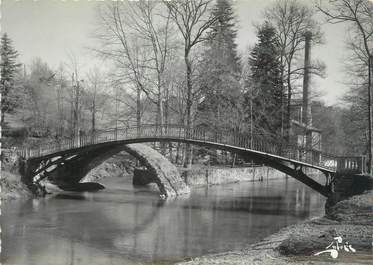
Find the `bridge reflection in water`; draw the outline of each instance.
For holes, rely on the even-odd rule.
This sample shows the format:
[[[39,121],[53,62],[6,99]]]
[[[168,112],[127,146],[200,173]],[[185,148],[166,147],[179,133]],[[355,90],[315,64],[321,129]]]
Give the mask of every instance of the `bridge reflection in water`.
[[[186,257],[193,257],[209,253],[240,249],[259,240],[283,227],[313,216],[322,214],[324,201],[321,195],[293,179],[273,180],[269,182],[251,182],[196,189],[188,198],[171,201],[159,201],[157,192],[135,189],[123,179],[106,180],[107,191],[95,193],[67,193],[42,200],[30,200],[25,202],[13,201],[4,203],[1,225],[6,228],[3,232],[2,264],[48,264],[52,265],[63,264],[129,264],[141,261],[180,260]]]

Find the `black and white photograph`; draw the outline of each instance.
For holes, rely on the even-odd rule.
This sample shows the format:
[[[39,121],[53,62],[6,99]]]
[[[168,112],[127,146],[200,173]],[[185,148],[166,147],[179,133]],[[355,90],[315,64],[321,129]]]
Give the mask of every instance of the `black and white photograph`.
[[[0,177],[0,265],[322,265],[373,265],[373,0],[0,0],[0,96],[1,100],[0,143],[1,172]]]

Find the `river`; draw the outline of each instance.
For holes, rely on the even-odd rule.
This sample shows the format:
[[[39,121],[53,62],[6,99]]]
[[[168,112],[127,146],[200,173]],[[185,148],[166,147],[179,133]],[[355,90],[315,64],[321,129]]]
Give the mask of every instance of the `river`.
[[[166,264],[196,256],[232,250],[239,250],[251,243],[256,242],[286,226],[300,222],[311,217],[323,215],[325,198],[293,179],[274,180],[259,182],[248,182],[198,188],[193,189],[189,197],[166,201],[159,199],[158,192],[145,188],[134,188],[128,180],[123,178],[110,178],[100,182],[107,186],[105,190],[92,193],[64,192],[47,196],[46,198],[3,202],[1,219],[2,237],[1,264],[41,265],[70,265],[87,264],[91,265],[114,264],[134,264],[145,263]]]

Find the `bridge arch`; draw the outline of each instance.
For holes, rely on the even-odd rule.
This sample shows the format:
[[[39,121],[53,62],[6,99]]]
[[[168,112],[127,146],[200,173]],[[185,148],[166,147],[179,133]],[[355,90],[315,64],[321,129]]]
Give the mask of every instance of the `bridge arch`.
[[[38,172],[42,161],[49,161],[49,166],[56,165],[57,170],[59,166],[63,166],[63,161],[72,156],[71,160],[76,160],[80,165],[90,163],[99,163],[106,156],[110,156],[129,145],[138,143],[161,142],[176,142],[187,143],[195,145],[218,149],[235,153],[246,159],[274,168],[294,178],[327,197],[330,195],[331,189],[330,185],[331,179],[334,175],[334,171],[320,166],[264,152],[227,144],[209,141],[202,139],[192,139],[177,137],[164,136],[160,137],[136,137],[131,139],[119,140],[111,140],[106,142],[102,142],[69,149],[34,157],[28,159],[26,169],[23,174],[28,182],[32,181],[33,175]],[[326,184],[320,184],[308,176],[303,170],[305,168],[311,168],[316,169],[325,174],[326,180]],[[94,157],[97,161],[87,157]],[[165,179],[164,183],[168,182]],[[57,156],[59,158],[54,160]],[[63,159],[59,162],[57,161]]]
[[[31,185],[36,182],[39,183],[42,179],[47,178],[53,183],[64,189],[78,183],[94,168],[102,164],[105,160],[122,151],[125,151],[138,160],[149,170],[149,182],[156,183],[161,193],[169,197],[189,193],[189,188],[182,179],[178,170],[168,159],[152,148],[146,145],[137,143],[129,144],[115,143],[117,144],[97,145],[87,150],[70,150],[73,152],[57,153],[52,156],[42,157],[38,159],[32,159],[27,162],[27,168],[26,172],[22,174],[25,183]]]

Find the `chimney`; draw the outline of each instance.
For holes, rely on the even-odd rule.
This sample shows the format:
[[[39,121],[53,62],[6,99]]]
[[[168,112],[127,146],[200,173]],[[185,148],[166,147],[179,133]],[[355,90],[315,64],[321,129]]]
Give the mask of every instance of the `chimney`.
[[[304,68],[303,89],[303,93],[302,114],[302,121],[305,125],[310,126],[312,126],[311,108],[309,102],[309,87],[310,75],[309,71],[310,65],[310,51],[311,47],[310,44],[312,36],[312,33],[308,31],[308,32],[305,33],[305,49]]]

